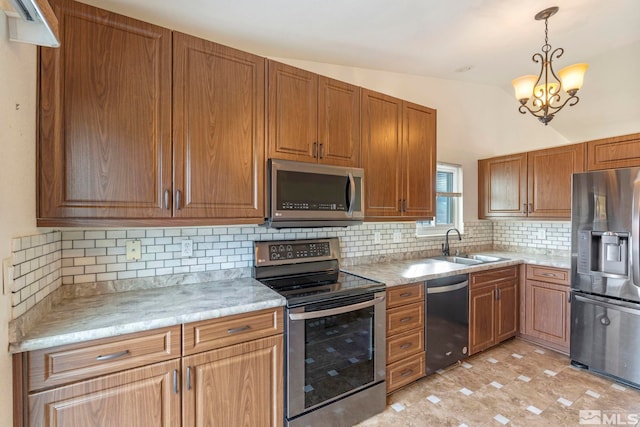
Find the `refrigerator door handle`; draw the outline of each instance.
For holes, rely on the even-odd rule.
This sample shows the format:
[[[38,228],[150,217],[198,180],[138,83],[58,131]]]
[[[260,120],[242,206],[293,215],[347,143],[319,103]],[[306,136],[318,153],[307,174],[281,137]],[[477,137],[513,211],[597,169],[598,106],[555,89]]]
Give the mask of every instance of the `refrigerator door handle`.
[[[632,282],[636,287],[640,287],[640,267],[639,263],[640,249],[640,171],[634,180],[632,204],[632,237],[633,239],[631,245],[632,256],[630,260],[631,261],[632,275]]]

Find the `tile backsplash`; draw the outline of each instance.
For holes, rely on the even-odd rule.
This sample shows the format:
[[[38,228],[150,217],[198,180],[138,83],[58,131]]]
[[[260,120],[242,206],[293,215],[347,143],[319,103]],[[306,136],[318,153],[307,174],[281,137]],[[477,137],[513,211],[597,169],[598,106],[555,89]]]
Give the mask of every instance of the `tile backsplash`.
[[[240,275],[249,276],[253,258],[253,240],[280,240],[334,237],[340,238],[343,263],[355,264],[370,257],[392,258],[406,253],[437,254],[443,240],[443,236],[415,237],[415,222],[393,222],[389,223],[370,223],[344,228],[285,229],[278,230],[257,226],[173,228],[107,229],[49,231],[41,234],[16,238],[12,241],[14,277],[12,292],[13,318],[20,316],[62,285],[150,278],[157,276],[238,270]],[[451,248],[522,250],[533,248],[540,251],[568,251],[570,246],[570,223],[545,223],[473,221],[466,223],[462,243],[451,238]],[[132,262],[126,259],[126,241],[139,240],[141,245],[141,258]],[[191,239],[193,250],[191,256],[182,256],[181,241]]]

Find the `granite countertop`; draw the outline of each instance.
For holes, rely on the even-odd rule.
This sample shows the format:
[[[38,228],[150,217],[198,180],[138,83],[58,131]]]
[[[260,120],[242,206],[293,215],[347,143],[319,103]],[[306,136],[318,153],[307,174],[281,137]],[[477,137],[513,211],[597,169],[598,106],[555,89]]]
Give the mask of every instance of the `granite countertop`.
[[[341,268],[346,272],[373,280],[383,282],[390,287],[448,276],[454,274],[460,274],[487,270],[496,268],[525,263],[570,269],[570,257],[540,255],[511,252],[478,252],[478,254],[496,256],[505,259],[501,261],[486,263],[471,266],[435,260],[431,258],[416,259],[367,264],[360,264]]]
[[[67,299],[56,305],[41,318],[34,327],[18,335],[8,348],[10,352],[17,353],[119,335],[253,311],[285,305],[286,300],[281,296],[252,278],[239,278],[227,280],[111,293]]]
[[[286,305],[286,299],[252,278],[240,277],[231,279],[130,290],[77,296],[65,299],[54,305],[27,329],[14,331],[8,348],[12,354],[137,332]],[[485,270],[524,263],[570,269],[570,260],[568,256],[560,257],[510,252],[481,252],[481,254],[497,256],[506,259],[501,261],[469,266],[425,258],[356,265],[343,267],[343,271],[384,283],[389,287],[452,275]]]

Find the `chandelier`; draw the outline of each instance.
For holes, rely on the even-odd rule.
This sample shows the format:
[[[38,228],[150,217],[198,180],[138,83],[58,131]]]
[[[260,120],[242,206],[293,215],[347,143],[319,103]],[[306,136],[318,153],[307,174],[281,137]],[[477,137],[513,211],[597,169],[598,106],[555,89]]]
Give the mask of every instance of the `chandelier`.
[[[527,75],[517,78],[512,81],[515,91],[515,97],[520,103],[519,111],[524,115],[528,111],[546,125],[554,118],[555,114],[561,110],[565,105],[574,106],[580,101],[576,94],[583,84],[584,75],[588,67],[586,63],[573,64],[558,71],[557,76],[553,68],[553,60],[561,57],[564,52],[563,48],[557,48],[553,50],[548,41],[548,19],[558,11],[559,7],[550,7],[535,14],[535,20],[545,20],[545,43],[541,49],[542,53],[535,53],[532,57],[533,62],[541,64],[539,75]]]

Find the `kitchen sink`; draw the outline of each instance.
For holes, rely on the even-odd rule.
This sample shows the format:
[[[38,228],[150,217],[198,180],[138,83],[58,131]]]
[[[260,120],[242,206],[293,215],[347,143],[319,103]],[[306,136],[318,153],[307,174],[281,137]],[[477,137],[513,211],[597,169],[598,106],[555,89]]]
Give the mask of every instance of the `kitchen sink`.
[[[435,259],[445,261],[458,264],[473,265],[481,264],[484,262],[483,261],[465,257],[461,256],[437,256],[433,258]]]
[[[507,258],[503,258],[494,256],[475,254],[466,254],[468,255],[444,256],[439,256],[433,257],[433,259],[445,261],[458,264],[469,265],[475,265],[495,262],[507,260]]]

